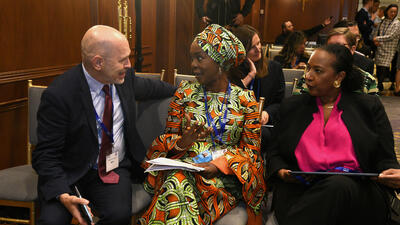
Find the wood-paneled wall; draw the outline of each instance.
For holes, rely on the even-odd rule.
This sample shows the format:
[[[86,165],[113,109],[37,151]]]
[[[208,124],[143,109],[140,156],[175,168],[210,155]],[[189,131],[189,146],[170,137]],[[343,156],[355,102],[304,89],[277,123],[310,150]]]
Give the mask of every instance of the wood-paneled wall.
[[[263,41],[269,43],[273,43],[275,39],[281,32],[281,24],[285,21],[291,20],[294,25],[295,29],[300,30],[308,29],[316,25],[323,23],[324,19],[332,15],[335,21],[321,32],[327,32],[333,25],[335,23],[344,17],[353,20],[357,10],[358,0],[265,0],[265,10],[266,14],[264,22],[261,27],[263,32]],[[303,1],[304,3],[304,12],[303,9]]]
[[[34,0],[1,0],[0,5],[0,89],[1,93],[0,98],[0,169],[26,163],[27,123],[27,79],[33,79],[34,84],[48,85],[54,77],[59,75],[81,61],[80,52],[80,40],[87,29],[96,24],[104,24],[118,28],[117,0]],[[162,69],[166,69],[166,81],[173,82],[173,69],[177,68],[180,73],[191,73],[190,64],[189,47],[195,35],[203,29],[204,25],[200,21],[194,10],[194,0],[142,0],[142,31],[143,71],[158,72]],[[245,22],[260,30],[262,38],[265,42],[272,42],[280,32],[280,24],[285,20],[292,20],[297,29],[306,29],[320,22],[326,17],[332,15],[337,19],[343,16],[353,18],[357,7],[358,0],[307,0],[304,13],[301,8],[302,0],[255,0],[251,13],[245,18]],[[128,0],[128,13],[132,18],[132,37],[129,41],[132,49],[131,61],[134,62],[135,38],[135,0]],[[260,14],[260,10],[264,10],[264,14]]]

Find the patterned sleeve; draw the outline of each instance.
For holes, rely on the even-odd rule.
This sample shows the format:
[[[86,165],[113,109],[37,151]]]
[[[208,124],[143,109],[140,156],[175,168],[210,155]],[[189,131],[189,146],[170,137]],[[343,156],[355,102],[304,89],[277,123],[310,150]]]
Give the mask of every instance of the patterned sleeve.
[[[266,189],[263,176],[264,174],[263,161],[260,154],[260,134],[261,126],[259,118],[259,114],[257,110],[258,106],[253,92],[248,91],[244,91],[244,95],[240,96],[239,97],[241,104],[245,107],[244,128],[241,134],[240,144],[234,148],[230,148],[225,155],[229,166],[242,184],[244,185],[242,190],[244,199],[248,205],[257,213],[259,212]]]
[[[382,36],[378,36],[376,37],[377,41],[381,42],[390,41],[394,39],[399,38],[400,34],[400,22],[396,21],[388,28],[388,30],[386,32],[387,35]]]

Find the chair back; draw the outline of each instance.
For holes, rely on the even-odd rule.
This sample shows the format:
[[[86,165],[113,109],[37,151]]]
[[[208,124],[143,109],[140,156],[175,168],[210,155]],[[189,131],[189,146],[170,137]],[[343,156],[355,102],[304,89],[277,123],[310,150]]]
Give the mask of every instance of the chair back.
[[[280,54],[278,53],[282,50],[280,49],[273,48],[269,49],[269,59],[273,60],[275,57],[276,56]]]
[[[136,127],[138,131],[144,145],[147,150],[150,147],[152,142],[160,135],[164,132],[166,125],[166,121],[168,114],[168,109],[172,98],[166,98],[162,99],[141,101],[137,103],[137,114]]]
[[[284,78],[286,82],[292,82],[294,78],[300,79],[303,75],[305,71],[302,69],[281,69],[283,70]]]
[[[40,104],[41,98],[41,96],[43,92],[47,87],[48,86],[44,86],[32,85],[32,80],[28,80],[28,143],[27,160],[29,165],[31,162],[31,153],[32,149],[37,143],[38,142],[37,137],[37,112]]]
[[[163,69],[162,68],[161,73],[155,73],[135,72],[135,74],[137,77],[153,79],[159,80],[163,80],[164,79],[165,69]]]
[[[177,69],[174,69],[174,85],[179,85],[183,79],[184,80],[195,81],[197,80],[195,76],[194,75],[178,74]]]
[[[298,82],[298,79],[296,78],[294,78],[292,82],[285,82],[285,98],[287,98],[291,96],[292,96],[292,94]]]

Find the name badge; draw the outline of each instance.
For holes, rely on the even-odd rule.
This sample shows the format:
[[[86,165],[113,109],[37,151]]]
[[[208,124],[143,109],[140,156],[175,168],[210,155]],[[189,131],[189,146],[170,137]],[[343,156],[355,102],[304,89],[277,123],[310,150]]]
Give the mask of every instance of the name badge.
[[[207,150],[194,157],[193,160],[196,163],[202,163],[209,162],[224,155],[224,153],[228,150],[224,149],[219,149],[221,150],[211,151]]]
[[[116,168],[118,168],[119,164],[118,152],[114,152],[106,156],[106,172],[108,172]]]

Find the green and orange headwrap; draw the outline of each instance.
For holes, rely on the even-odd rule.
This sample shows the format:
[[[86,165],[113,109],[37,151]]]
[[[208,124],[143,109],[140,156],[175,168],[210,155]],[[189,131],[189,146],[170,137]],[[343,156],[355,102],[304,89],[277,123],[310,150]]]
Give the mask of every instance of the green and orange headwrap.
[[[244,46],[238,38],[225,28],[219,25],[215,24],[211,24],[205,28],[202,32],[197,35],[194,40],[202,49],[208,55],[218,64],[227,72],[233,65],[237,66],[244,60],[246,55]]]

